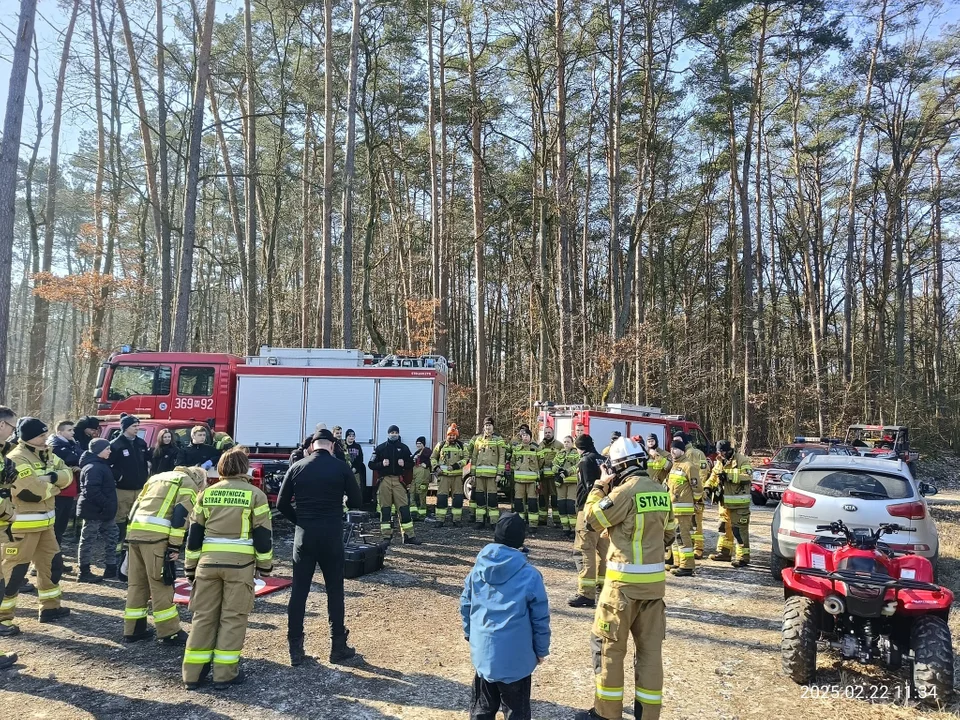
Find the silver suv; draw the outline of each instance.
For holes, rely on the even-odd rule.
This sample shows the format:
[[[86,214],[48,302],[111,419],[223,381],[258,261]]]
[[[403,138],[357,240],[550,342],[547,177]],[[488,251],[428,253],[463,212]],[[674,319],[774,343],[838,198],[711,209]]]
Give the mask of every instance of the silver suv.
[[[935,571],[939,545],[936,527],[923,496],[937,494],[935,486],[915,481],[905,461],[828,455],[810,455],[800,463],[775,512],[771,528],[771,572],[777,580],[781,580],[781,570],[793,564],[797,546],[826,533],[817,533],[816,526],[841,520],[849,527],[876,530],[881,523],[898,523],[913,529],[887,538],[887,544],[896,552],[917,554],[932,560]]]

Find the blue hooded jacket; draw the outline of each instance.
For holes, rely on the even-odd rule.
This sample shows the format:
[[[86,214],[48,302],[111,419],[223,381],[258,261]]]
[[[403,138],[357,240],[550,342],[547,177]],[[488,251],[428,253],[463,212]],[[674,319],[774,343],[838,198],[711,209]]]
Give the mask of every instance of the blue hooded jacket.
[[[492,543],[485,546],[478,555],[475,566],[467,576],[460,603],[465,637],[470,641],[471,658],[478,675],[490,682],[512,683],[531,675],[537,664],[537,659],[549,655],[550,631],[548,600],[542,576],[519,550],[497,543]]]

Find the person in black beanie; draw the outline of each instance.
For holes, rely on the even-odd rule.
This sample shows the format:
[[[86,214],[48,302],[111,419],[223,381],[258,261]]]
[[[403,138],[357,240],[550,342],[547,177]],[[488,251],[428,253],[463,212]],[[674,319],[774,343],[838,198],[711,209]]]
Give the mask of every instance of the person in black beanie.
[[[512,720],[530,720],[532,716],[530,704],[532,673],[549,653],[551,633],[549,605],[542,576],[518,550],[523,546],[527,524],[521,514],[507,512],[500,517],[495,527],[494,542],[483,547],[467,579],[459,602],[465,639],[470,643],[471,657],[475,670],[470,709],[470,720],[493,718],[502,705],[506,716]]]
[[[148,463],[149,449],[144,440],[138,436],[139,420],[133,415],[124,415],[120,420],[121,434],[111,443],[110,464],[116,479],[117,497],[117,512],[115,517],[119,532],[119,547],[124,543],[130,513],[136,500],[148,477]],[[107,565],[104,579],[118,579],[116,565]]]
[[[605,575],[608,540],[592,529],[585,522],[584,506],[595,481],[601,477],[600,468],[603,458],[597,451],[592,438],[588,433],[575,438],[575,447],[582,454],[578,469],[578,480],[576,504],[577,514],[574,548],[574,559],[578,572],[578,593],[567,602],[570,607],[594,607],[597,593],[603,584]]]
[[[421,541],[416,536],[408,502],[407,485],[412,474],[413,458],[408,446],[401,441],[398,425],[390,425],[387,432],[387,440],[376,447],[367,466],[379,477],[378,496],[381,514],[381,527],[382,544],[389,545],[393,535],[392,506],[397,507],[404,544],[420,545]]]

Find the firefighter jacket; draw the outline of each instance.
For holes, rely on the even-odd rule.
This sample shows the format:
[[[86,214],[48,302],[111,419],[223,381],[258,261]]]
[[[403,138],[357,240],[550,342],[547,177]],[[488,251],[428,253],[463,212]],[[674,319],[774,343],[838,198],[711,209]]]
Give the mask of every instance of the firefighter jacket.
[[[651,478],[662,485],[666,482],[673,464],[671,458],[660,448],[648,451],[649,456],[647,466],[647,472]]]
[[[570,450],[562,449],[556,453],[553,463],[552,472],[553,476],[563,475],[562,482],[567,483],[576,483],[578,478],[577,475],[577,469],[581,459],[579,451],[574,448]]]
[[[542,468],[542,457],[539,452],[539,447],[534,443],[525,444],[521,442],[511,444],[509,451],[509,458],[514,482],[524,483],[539,482]]]
[[[9,475],[7,468],[8,460],[7,456],[13,446],[9,443],[4,443],[0,450],[0,463],[3,467],[0,471],[0,541],[7,539],[13,540],[9,536],[10,526],[15,515],[15,509],[11,494],[12,486],[17,473],[11,460],[9,464]]]
[[[193,575],[198,565],[218,567],[247,567],[254,564],[263,575],[272,571],[273,561],[271,512],[266,495],[258,488],[252,486],[246,476],[223,479],[200,492],[192,513],[184,565],[185,573],[189,576]]]
[[[468,460],[466,447],[458,440],[453,442],[445,441],[438,443],[434,449],[431,458],[431,464],[439,469],[440,475],[462,477],[462,471]]]
[[[21,442],[7,456],[16,469],[16,478],[11,489],[11,496],[16,514],[10,528],[13,533],[18,535],[26,533],[37,532],[53,527],[55,520],[55,496],[73,481],[73,472],[65,466],[62,460],[48,449],[38,450]]]
[[[730,460],[726,461],[720,455],[714,465],[706,485],[713,488],[721,488],[723,495],[722,504],[729,508],[749,508],[751,500],[750,494],[752,475],[752,465],[750,459],[736,451]]]
[[[480,477],[489,477],[502,476],[505,471],[507,444],[499,434],[493,434],[488,437],[481,435],[477,436],[470,444],[470,458],[473,474]]]
[[[691,443],[686,446],[686,458],[698,468],[700,481],[699,485],[699,489],[694,491],[694,496],[697,501],[702,500],[703,494],[703,487],[710,474],[710,462],[707,456],[701,450]]]
[[[213,446],[221,453],[235,446],[235,443],[231,437],[225,432],[216,432],[213,436]]]
[[[552,479],[556,475],[555,465],[555,461],[558,454],[565,451],[562,443],[555,439],[548,442],[545,438],[539,446],[538,453],[541,459],[542,471],[543,476],[548,479]]]
[[[198,492],[202,489],[194,478],[186,472],[170,471],[151,476],[131,510],[127,532],[127,539],[131,542],[151,543],[166,539],[170,546],[179,547],[183,543],[187,520],[194,507]]]
[[[674,542],[677,525],[669,492],[661,485],[649,477],[645,472],[635,469],[607,494],[604,489],[595,486],[588,496],[585,508],[587,523],[593,528],[607,530],[610,545],[607,557],[606,581],[633,587],[637,595],[635,599],[663,599],[665,588],[664,549]]]
[[[700,487],[699,470],[695,465],[685,457],[672,464],[669,471],[667,486],[671,494],[671,498],[675,515],[691,515],[695,513],[694,500]]]

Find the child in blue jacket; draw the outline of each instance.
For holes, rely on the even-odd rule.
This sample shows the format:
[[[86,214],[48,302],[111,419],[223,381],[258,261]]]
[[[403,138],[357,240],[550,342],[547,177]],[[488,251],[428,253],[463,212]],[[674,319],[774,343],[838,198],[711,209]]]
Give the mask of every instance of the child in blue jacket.
[[[542,576],[519,549],[524,543],[526,525],[522,516],[515,513],[504,513],[495,527],[494,542],[483,548],[466,580],[460,603],[465,637],[470,643],[472,661],[476,670],[471,699],[470,720],[494,720],[502,704],[506,720],[531,720],[531,683],[533,670],[549,653],[550,634],[549,605]]]

